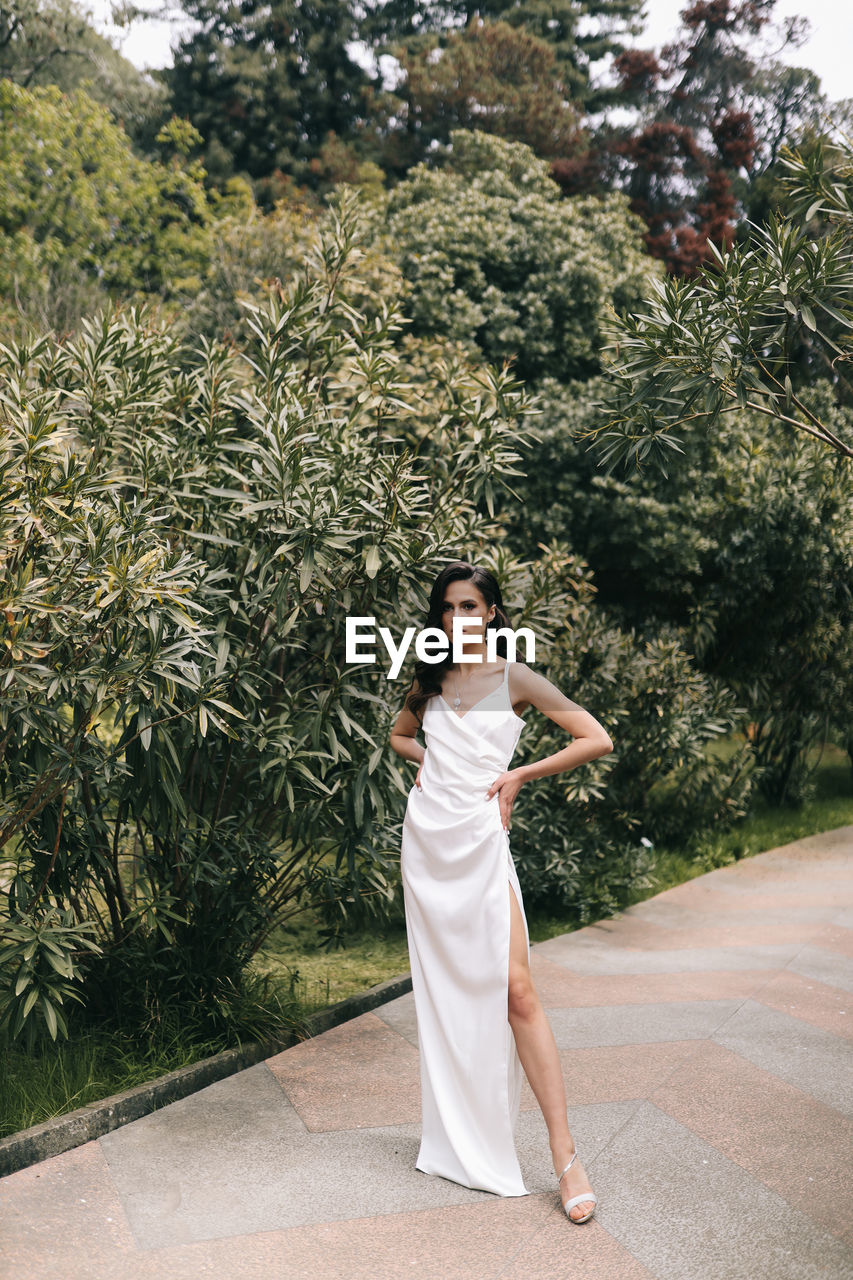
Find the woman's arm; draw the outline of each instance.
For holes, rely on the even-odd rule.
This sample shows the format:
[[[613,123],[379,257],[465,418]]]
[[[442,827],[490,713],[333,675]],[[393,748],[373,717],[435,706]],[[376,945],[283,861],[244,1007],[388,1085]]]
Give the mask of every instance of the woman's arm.
[[[613,750],[612,741],[603,726],[588,712],[568,699],[551,682],[522,663],[512,665],[508,679],[512,704],[523,710],[531,704],[571,735],[574,740],[555,754],[508,771],[498,777],[487,792],[489,799],[498,791],[503,826],[508,829],[514,801],[522,785],[528,781],[566,771],[607,754]]]
[[[409,709],[405,703],[397,718],[391,732],[389,740],[392,748],[395,752],[405,759],[411,760],[419,765],[415,781],[416,785],[420,786],[420,767],[423,762],[425,754],[425,747],[415,739],[421,726],[416,716]]]

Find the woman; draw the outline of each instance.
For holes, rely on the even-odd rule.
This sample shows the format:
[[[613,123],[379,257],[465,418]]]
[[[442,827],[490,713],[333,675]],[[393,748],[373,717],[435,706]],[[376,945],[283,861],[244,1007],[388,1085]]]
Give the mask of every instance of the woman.
[[[467,1186],[509,1196],[526,1195],[512,1135],[519,1110],[522,1065],[544,1115],[564,1209],[575,1223],[591,1219],[597,1201],[576,1154],[567,1122],[564,1086],[556,1043],[529,974],[527,927],[508,838],[513,803],[525,782],[568,770],[612,751],[611,740],[599,722],[524,664],[487,660],[486,631],[508,626],[497,581],[488,571],[457,561],[439,573],[431,593],[427,626],[442,628],[451,639],[454,618],[467,618],[465,653],[477,661],[453,665],[452,650],[440,664],[416,663],[414,682],[389,739],[395,752],[419,765],[404,820],[401,863],[413,984],[419,1029],[423,1131],[417,1167]],[[553,756],[512,769],[508,768],[523,724],[519,714],[532,705],[572,735],[573,741]],[[498,637],[497,652],[506,654],[505,642]],[[416,740],[423,728],[426,748]]]

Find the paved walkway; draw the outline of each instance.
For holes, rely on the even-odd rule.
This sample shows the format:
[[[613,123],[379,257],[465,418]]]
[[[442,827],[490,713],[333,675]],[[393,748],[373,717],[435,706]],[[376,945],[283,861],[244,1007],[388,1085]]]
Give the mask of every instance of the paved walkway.
[[[576,1143],[600,1200],[597,1219],[578,1228],[559,1209],[542,1119],[529,1092],[523,1103],[517,1145],[530,1196],[499,1200],[414,1171],[420,1120],[413,997],[403,997],[72,1151],[0,1180],[0,1275],[6,1280],[244,1280],[565,1280],[802,1280],[853,1275],[853,826],[742,861],[660,894],[622,915],[534,947],[534,970],[562,1053]]]

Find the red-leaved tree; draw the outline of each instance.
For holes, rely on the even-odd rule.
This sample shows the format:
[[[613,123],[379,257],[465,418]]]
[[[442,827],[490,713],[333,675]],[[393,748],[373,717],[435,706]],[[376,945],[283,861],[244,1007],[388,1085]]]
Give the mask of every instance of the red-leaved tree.
[[[691,276],[707,258],[709,243],[729,249],[733,243],[746,189],[755,173],[761,140],[756,131],[757,105],[767,94],[767,70],[772,60],[756,48],[756,39],[770,27],[776,0],[696,0],[681,11],[681,27],[674,42],[659,51],[628,49],[614,59],[619,101],[637,111],[632,124],[598,130],[587,155],[553,163],[553,175],[567,193],[617,186],[629,193],[633,208],[647,223],[646,242],[650,253],[664,260],[671,273]],[[777,45],[796,41],[803,26],[793,19],[780,31]]]

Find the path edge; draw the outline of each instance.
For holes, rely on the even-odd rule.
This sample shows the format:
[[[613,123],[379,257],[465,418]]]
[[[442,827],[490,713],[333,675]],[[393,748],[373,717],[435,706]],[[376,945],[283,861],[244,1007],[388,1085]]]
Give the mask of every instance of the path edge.
[[[0,1178],[86,1143],[293,1046],[302,1038],[294,1032],[281,1041],[252,1042],[223,1052],[34,1126],[0,1140]],[[385,981],[313,1014],[304,1019],[310,1036],[318,1035],[411,991],[411,974],[406,974]]]

